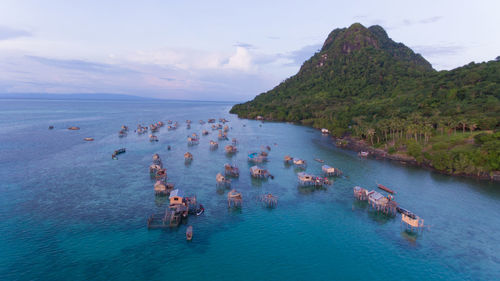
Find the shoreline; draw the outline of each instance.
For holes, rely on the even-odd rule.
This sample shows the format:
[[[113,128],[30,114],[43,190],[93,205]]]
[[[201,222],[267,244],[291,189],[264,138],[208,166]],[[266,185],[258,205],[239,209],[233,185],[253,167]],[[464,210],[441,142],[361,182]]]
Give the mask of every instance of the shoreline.
[[[348,136],[340,137],[336,137],[328,133],[328,136],[332,139],[333,143],[336,147],[348,150],[357,151],[355,152],[365,151],[369,152],[368,158],[373,158],[379,160],[387,160],[398,163],[403,166],[410,166],[422,168],[430,171],[449,176],[459,177],[495,182],[500,182],[500,171],[492,172],[492,175],[488,174],[480,174],[452,173],[434,168],[430,162],[426,161],[419,163],[414,157],[406,155],[396,154],[390,154],[382,148],[375,148],[369,145],[364,141]],[[278,121],[267,119],[257,119],[241,117],[234,113],[240,119],[254,120],[263,122],[271,122],[290,123],[302,125],[317,130],[322,130],[320,129],[309,125],[305,125],[299,122],[294,122]],[[345,142],[345,144],[339,144],[339,142]]]
[[[491,175],[487,174],[475,174],[459,173],[457,174],[448,172],[434,168],[430,162],[426,161],[419,163],[414,157],[406,155],[396,154],[390,154],[382,148],[374,148],[367,144],[363,140],[359,140],[348,136],[344,137],[337,137],[329,135],[334,142],[334,145],[339,148],[350,150],[358,152],[363,151],[369,152],[368,158],[373,158],[379,160],[388,160],[399,163],[400,165],[407,166],[411,166],[423,168],[435,172],[445,175],[463,177],[496,182],[500,182],[500,172],[495,172]]]

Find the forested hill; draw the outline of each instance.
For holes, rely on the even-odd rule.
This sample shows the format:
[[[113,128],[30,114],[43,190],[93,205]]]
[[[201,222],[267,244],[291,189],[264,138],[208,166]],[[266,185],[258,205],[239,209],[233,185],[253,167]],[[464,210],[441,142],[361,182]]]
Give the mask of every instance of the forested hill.
[[[423,57],[401,43],[394,42],[380,26],[365,27],[358,22],[347,28],[333,30],[325,41],[321,50],[304,63],[297,74],[287,79],[273,89],[257,96],[254,100],[234,106],[230,112],[244,118],[254,118],[260,115],[269,120],[301,122],[318,128],[326,127],[336,136],[342,136],[346,134],[368,140],[375,146],[383,144],[387,147],[393,145],[393,150],[407,149],[408,144],[398,145],[398,139],[393,132],[397,132],[401,139],[407,139],[413,135],[416,142],[423,146],[423,152],[431,136],[459,129],[464,132],[499,130],[500,122],[500,59],[484,63],[473,63],[448,71],[435,71]],[[500,167],[490,167],[485,170],[498,170]]]

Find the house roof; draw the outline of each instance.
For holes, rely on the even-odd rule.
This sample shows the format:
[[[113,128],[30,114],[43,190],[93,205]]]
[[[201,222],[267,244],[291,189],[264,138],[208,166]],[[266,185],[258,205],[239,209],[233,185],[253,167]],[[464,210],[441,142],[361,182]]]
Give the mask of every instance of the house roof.
[[[176,196],[180,197],[184,197],[183,194],[183,192],[182,191],[178,189],[175,189],[171,191],[170,194],[169,199]]]
[[[373,200],[377,201],[385,197],[380,193],[375,191],[369,195]]]

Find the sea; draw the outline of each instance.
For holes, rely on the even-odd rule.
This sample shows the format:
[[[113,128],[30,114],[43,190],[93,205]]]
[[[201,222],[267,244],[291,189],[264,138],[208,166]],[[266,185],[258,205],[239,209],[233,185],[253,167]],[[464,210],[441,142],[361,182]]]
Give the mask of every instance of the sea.
[[[292,124],[241,119],[229,113],[232,103],[152,100],[67,100],[1,99],[0,107],[0,280],[364,280],[500,280],[500,187],[498,183],[443,175],[420,168],[403,166],[389,161],[359,158],[356,152],[337,148],[332,139],[309,127]],[[187,196],[195,196],[205,209],[204,214],[190,216],[177,228],[147,229],[147,218],[153,214],[162,214],[168,207],[168,198],[155,196],[149,170],[154,152],[160,154],[170,181]],[[420,232],[407,231],[401,222],[401,217],[382,214],[354,198],[353,187],[359,186],[386,194],[376,184],[382,184],[396,191],[394,198],[400,205],[424,219],[425,229]],[[343,175],[334,179],[334,184],[321,188],[298,186],[297,168],[283,164],[285,154],[307,160],[307,173],[321,175],[321,164],[313,159],[321,159],[327,164],[343,171]],[[275,178],[256,181],[249,176],[248,152],[269,151],[269,161],[262,164]],[[134,131],[138,124],[146,125],[167,120],[179,121],[179,129],[169,131],[165,125],[157,134],[159,142],[150,142],[147,134],[138,136]],[[227,162],[239,167],[241,176],[232,180],[230,188],[217,186],[215,178]],[[212,131],[209,123],[199,124],[211,118],[227,118],[229,129],[227,142],[217,140],[217,131]],[[228,208],[227,193],[234,187],[243,197],[242,208]],[[278,198],[277,208],[267,208],[260,199],[269,192]],[[231,143],[232,137],[237,139],[238,153],[225,155],[224,146]],[[186,137],[194,132],[201,136],[199,145],[188,146]],[[123,124],[130,128],[127,136],[119,139],[118,132]],[[126,148],[126,152],[113,161],[111,154],[119,148]],[[186,241],[185,231],[191,225],[194,232],[192,241]],[[190,151],[195,159],[186,165],[183,154]],[[219,141],[219,148],[212,151],[209,146],[209,140]],[[206,136],[200,135],[205,128],[211,133]],[[191,128],[187,129],[186,120],[192,120]],[[67,130],[71,126],[78,126],[80,130]],[[83,141],[89,136],[95,141]]]

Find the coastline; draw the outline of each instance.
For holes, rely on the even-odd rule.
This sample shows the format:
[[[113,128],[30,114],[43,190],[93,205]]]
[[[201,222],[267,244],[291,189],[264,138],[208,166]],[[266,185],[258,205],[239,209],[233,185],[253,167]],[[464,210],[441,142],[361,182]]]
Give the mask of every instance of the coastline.
[[[490,174],[483,173],[481,174],[459,173],[451,173],[447,171],[437,169],[428,161],[418,162],[414,157],[407,155],[395,153],[390,155],[386,150],[379,148],[375,148],[369,145],[364,141],[350,136],[338,137],[328,134],[328,136],[332,139],[333,143],[336,147],[358,152],[363,151],[369,152],[368,158],[373,158],[379,160],[388,160],[404,166],[410,166],[423,168],[433,172],[449,176],[462,177],[481,180],[485,181],[500,182],[500,171],[495,171]],[[277,121],[269,119],[257,119],[241,117],[236,113],[232,113],[242,119],[255,120],[263,122],[276,122],[300,124],[317,130],[321,130],[321,128],[317,128],[310,125],[306,125],[299,122],[295,122]]]
[[[452,173],[437,169],[428,161],[419,162],[412,156],[395,153],[390,155],[386,150],[379,148],[373,148],[364,141],[349,136],[341,137],[330,136],[336,146],[340,148],[356,151],[356,152],[365,151],[369,152],[369,158],[372,158],[380,160],[388,160],[399,163],[401,165],[418,167],[449,176],[455,176],[479,179],[480,180],[487,180],[496,182],[500,182],[500,171],[493,172],[492,174],[480,174]]]

